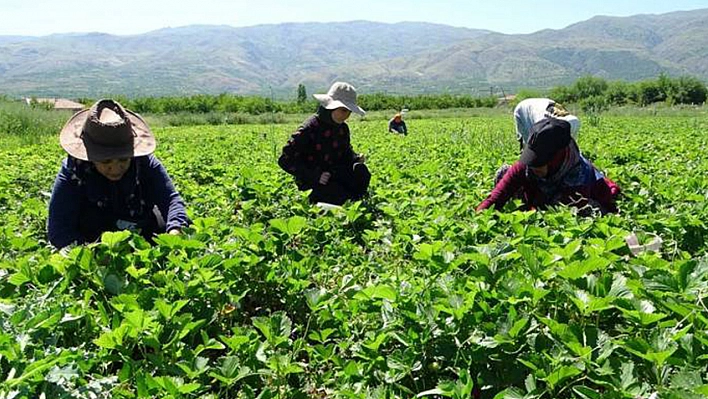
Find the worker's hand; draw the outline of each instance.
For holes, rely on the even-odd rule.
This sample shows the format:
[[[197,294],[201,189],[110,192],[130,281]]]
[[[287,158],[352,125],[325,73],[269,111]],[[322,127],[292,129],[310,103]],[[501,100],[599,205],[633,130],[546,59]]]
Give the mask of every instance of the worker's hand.
[[[319,179],[319,183],[322,185],[327,185],[331,176],[331,173],[327,172],[323,172],[320,177]]]
[[[357,157],[358,158],[357,162],[363,163],[366,162],[366,155],[362,153],[363,154],[358,154]]]
[[[168,234],[173,235],[179,235],[181,234],[181,230],[178,228],[174,228],[170,230],[169,229]]]

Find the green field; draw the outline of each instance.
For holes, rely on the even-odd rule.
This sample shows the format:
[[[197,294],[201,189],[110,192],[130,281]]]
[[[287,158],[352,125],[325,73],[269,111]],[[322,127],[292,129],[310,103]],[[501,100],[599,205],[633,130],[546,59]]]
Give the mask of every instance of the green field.
[[[193,226],[182,236],[160,236],[155,247],[126,232],[104,234],[101,242],[60,253],[52,251],[44,238],[48,197],[63,154],[56,139],[0,151],[0,398],[408,398],[416,396],[466,398],[624,398],[708,398],[708,117],[698,112],[692,116],[603,116],[582,128],[579,143],[583,153],[622,187],[621,214],[595,218],[579,217],[568,207],[539,212],[513,211],[518,204],[508,204],[505,213],[473,211],[491,189],[493,173],[501,163],[515,161],[518,149],[510,116],[410,120],[408,137],[387,134],[385,121],[351,122],[354,150],[365,153],[373,175],[369,200],[328,213],[312,206],[275,162],[294,125],[192,126],[154,129],[159,141],[157,153],[186,201]],[[632,255],[624,238],[633,231],[644,242],[661,237],[661,251]]]

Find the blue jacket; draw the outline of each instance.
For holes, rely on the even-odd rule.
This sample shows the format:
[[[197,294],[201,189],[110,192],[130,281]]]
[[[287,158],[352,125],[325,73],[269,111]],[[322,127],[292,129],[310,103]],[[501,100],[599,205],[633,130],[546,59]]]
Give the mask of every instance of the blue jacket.
[[[399,120],[401,121],[396,123],[395,118],[393,118],[389,120],[388,128],[390,133],[393,130],[401,134],[407,134],[407,128],[405,123],[403,120]]]
[[[160,161],[152,155],[132,158],[130,167],[119,181],[112,182],[99,173],[91,162],[78,160],[69,156],[62,163],[62,167],[55,181],[49,205],[48,226],[48,239],[55,247],[61,248],[75,242],[79,244],[96,240],[99,232],[123,229],[129,226],[141,226],[145,220],[155,220],[154,207],[158,210],[165,223],[152,232],[163,232],[188,225],[184,202],[174,187],[170,178]]]

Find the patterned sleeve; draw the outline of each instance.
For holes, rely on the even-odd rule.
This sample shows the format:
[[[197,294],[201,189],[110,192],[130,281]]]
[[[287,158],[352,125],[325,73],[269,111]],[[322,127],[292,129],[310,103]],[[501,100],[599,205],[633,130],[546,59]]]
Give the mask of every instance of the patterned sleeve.
[[[363,162],[363,157],[359,154],[355,153],[351,144],[351,137],[350,130],[347,124],[344,124],[346,139],[347,143],[345,147],[345,154],[343,158],[346,159],[351,160],[352,163]]]
[[[305,157],[310,153],[312,144],[309,137],[311,132],[314,128],[310,120],[299,127],[297,131],[293,133],[287,144],[283,147],[281,156],[278,161],[279,166],[285,171],[300,180],[312,186],[316,185],[319,179],[321,173],[317,170],[309,167],[305,161]]]

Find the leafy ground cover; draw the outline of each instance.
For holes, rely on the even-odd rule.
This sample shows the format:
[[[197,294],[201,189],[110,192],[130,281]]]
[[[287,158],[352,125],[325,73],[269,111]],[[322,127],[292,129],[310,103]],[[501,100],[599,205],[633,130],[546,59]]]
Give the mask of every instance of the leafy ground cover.
[[[158,153],[188,204],[194,224],[183,236],[160,236],[155,247],[126,232],[106,233],[100,242],[58,254],[45,241],[46,203],[63,154],[57,143],[39,144],[1,151],[0,186],[0,398],[96,398],[149,397],[172,398],[394,398],[398,397],[567,398],[700,398],[708,396],[708,254],[708,157],[708,119],[701,117],[607,117],[581,132],[580,148],[625,189],[620,214],[598,218],[581,217],[565,207],[536,213],[515,211],[474,213],[473,209],[491,189],[491,177],[500,163],[514,161],[517,149],[509,117],[414,121],[406,138],[387,134],[383,122],[353,122],[355,150],[366,153],[373,176],[370,199],[328,213],[311,206],[274,162],[293,126],[198,126],[158,129]],[[662,238],[661,251],[632,255],[624,237],[634,232],[642,243]]]

